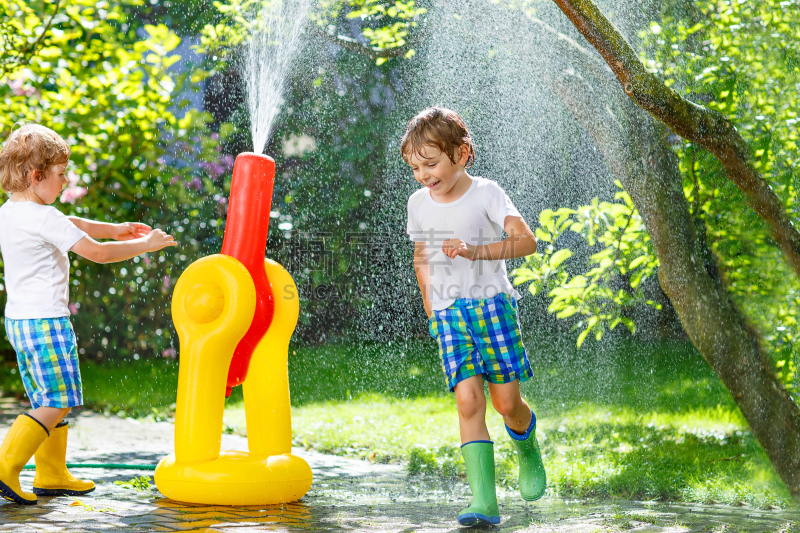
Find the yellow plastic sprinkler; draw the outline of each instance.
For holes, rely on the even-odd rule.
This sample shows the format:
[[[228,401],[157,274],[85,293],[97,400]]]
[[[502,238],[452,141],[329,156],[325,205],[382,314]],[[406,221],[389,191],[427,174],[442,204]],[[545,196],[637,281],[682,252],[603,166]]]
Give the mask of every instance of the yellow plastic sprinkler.
[[[191,264],[178,280],[173,294],[172,313],[180,341],[180,361],[175,430],[175,453],[161,460],[155,471],[155,484],[166,497],[180,501],[213,505],[267,505],[294,501],[306,494],[312,484],[312,471],[304,460],[291,454],[291,421],[288,374],[288,346],[299,315],[298,291],[289,273],[278,263],[264,258],[275,169],[274,161],[267,156],[245,153],[238,156],[235,163],[222,253],[205,257]],[[243,384],[249,452],[221,451],[224,403],[232,386]]]

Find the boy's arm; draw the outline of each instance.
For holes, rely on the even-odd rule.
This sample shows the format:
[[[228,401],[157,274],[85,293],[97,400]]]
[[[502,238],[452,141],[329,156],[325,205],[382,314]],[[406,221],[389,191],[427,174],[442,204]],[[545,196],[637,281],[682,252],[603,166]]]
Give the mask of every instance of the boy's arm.
[[[119,224],[100,222],[73,216],[69,216],[68,219],[80,229],[93,239],[101,239],[130,240],[144,237],[150,233],[151,228],[145,224],[127,222]]]
[[[172,236],[165,233],[161,230],[157,229],[150,232],[147,236],[122,242],[97,242],[91,237],[83,237],[69,250],[83,257],[97,263],[111,263],[126,260],[144,253],[156,251],[169,246],[177,245]]]
[[[432,313],[432,303],[430,297],[429,291],[431,279],[428,259],[429,255],[425,242],[415,242],[414,267],[417,278],[419,284],[426,316],[430,317]]]
[[[527,256],[537,252],[537,242],[533,232],[522,217],[506,216],[504,223],[504,229],[509,236],[505,239],[491,244],[476,246],[470,245],[459,239],[448,239],[443,246],[443,252],[451,258],[461,256],[473,261],[480,260],[503,260]]]

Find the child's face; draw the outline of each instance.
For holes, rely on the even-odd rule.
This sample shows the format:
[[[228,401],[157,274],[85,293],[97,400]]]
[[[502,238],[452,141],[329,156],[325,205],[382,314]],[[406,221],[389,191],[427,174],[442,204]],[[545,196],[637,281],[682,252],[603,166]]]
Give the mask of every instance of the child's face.
[[[408,160],[416,180],[429,189],[434,196],[445,196],[463,176],[464,165],[468,159],[469,153],[467,146],[461,146],[457,154],[457,163],[453,163],[446,153],[433,146],[425,146],[417,153],[412,154]]]
[[[45,177],[39,181],[32,177],[31,180],[31,191],[34,195],[34,200],[39,199],[44,205],[52,204],[57,199],[68,182],[65,173],[67,163],[49,166],[45,173]]]

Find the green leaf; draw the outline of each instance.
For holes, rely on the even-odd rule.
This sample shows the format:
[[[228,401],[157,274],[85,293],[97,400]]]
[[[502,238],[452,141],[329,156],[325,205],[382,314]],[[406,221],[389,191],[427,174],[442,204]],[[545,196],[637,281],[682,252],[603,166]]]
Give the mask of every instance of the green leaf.
[[[556,269],[566,260],[573,256],[573,252],[568,249],[563,249],[554,253],[549,260],[550,268]]]
[[[628,269],[632,270],[643,264],[647,263],[650,258],[647,256],[643,255],[638,257],[632,261],[631,262]]]
[[[569,318],[579,312],[579,308],[572,306],[568,306],[556,314],[556,318],[561,319]]]
[[[585,340],[590,331],[589,327],[585,328],[580,334],[577,339],[577,347],[580,348]]]

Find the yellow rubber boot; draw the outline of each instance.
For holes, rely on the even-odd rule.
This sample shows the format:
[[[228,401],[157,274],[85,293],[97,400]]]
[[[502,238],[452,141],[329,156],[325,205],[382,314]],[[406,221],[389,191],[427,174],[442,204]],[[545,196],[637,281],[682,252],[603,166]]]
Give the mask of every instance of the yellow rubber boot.
[[[33,493],[42,496],[79,495],[87,494],[95,489],[95,483],[90,480],[83,480],[77,479],[71,475],[66,466],[66,451],[68,431],[68,422],[61,421],[51,432],[50,436],[39,448],[35,454],[36,472],[33,484]]]
[[[8,432],[0,447],[0,494],[8,500],[27,505],[36,504],[38,500],[36,494],[22,491],[19,481],[19,474],[27,462],[46,439],[48,435],[46,428],[41,423],[31,416],[26,414],[20,414]]]

